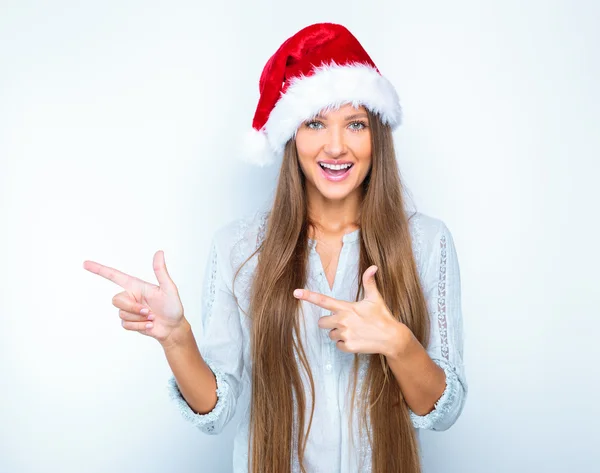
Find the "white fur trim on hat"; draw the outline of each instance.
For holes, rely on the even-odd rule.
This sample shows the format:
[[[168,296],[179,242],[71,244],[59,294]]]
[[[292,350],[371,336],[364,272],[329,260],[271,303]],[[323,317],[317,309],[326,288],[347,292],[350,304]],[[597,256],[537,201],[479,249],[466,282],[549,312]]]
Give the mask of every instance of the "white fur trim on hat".
[[[313,75],[294,78],[283,96],[279,99],[271,113],[265,127],[268,140],[274,151],[282,151],[285,144],[295,133],[302,122],[315,116],[326,107],[338,107],[346,103],[351,103],[355,106],[362,105],[380,116],[383,122],[395,129],[401,122],[401,109],[398,96],[392,84],[372,67],[361,63],[343,66],[332,63],[317,68]]]

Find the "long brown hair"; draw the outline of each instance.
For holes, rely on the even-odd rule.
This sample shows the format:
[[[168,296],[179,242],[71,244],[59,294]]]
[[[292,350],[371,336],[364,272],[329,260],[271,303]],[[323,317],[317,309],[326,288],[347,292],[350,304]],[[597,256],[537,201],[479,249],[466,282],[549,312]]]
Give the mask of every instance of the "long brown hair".
[[[299,317],[301,301],[292,296],[293,289],[305,287],[307,277],[309,228],[315,226],[308,217],[304,174],[300,168],[294,138],[286,145],[274,199],[263,240],[242,266],[259,251],[258,260],[250,292],[249,313],[251,320],[251,352],[252,366],[249,459],[252,473],[281,473],[290,471],[294,452],[300,460],[301,472],[306,473],[302,460],[313,418],[315,390],[313,378],[300,335]],[[372,145],[372,168],[362,184],[363,196],[359,220],[360,236],[357,301],[363,292],[362,273],[374,263],[379,269],[375,276],[377,286],[393,315],[409,327],[419,341],[426,347],[429,339],[429,322],[426,303],[414,259],[401,182],[390,128],[382,124],[378,116],[368,111]],[[355,404],[360,360],[367,363],[359,395],[360,430],[365,433],[371,446],[372,473],[417,473],[421,471],[418,444],[405,399],[383,354],[355,354],[353,367],[352,412]],[[305,399],[300,364],[309,378],[312,407],[305,436]]]

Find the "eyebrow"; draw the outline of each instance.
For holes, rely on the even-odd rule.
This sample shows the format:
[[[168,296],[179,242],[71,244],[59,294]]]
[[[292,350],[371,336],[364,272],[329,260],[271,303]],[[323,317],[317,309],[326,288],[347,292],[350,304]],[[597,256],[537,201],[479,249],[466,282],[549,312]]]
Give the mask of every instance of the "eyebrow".
[[[366,113],[362,112],[360,113],[344,117],[346,121],[351,120],[358,118],[368,118],[368,116]],[[325,116],[324,118],[321,114],[319,114],[314,118],[325,120]]]

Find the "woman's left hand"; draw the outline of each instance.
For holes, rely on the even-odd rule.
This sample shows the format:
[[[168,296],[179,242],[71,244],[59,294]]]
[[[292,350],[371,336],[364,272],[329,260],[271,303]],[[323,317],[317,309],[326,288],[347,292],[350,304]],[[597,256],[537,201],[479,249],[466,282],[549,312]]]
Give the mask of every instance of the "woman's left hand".
[[[412,333],[406,325],[394,318],[377,288],[374,275],[378,268],[371,265],[363,274],[364,299],[357,302],[342,301],[322,294],[302,289],[294,291],[294,296],[323,308],[331,311],[332,315],[321,317],[318,322],[319,327],[323,329],[329,329],[329,337],[335,342],[338,349],[350,353],[364,353],[369,354],[380,353],[386,355],[398,355],[411,340]]]

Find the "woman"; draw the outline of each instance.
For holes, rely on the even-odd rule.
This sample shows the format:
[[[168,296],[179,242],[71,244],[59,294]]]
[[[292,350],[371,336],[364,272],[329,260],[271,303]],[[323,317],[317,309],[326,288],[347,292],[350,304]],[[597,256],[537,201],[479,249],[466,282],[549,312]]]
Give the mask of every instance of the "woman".
[[[267,62],[260,79],[260,97],[244,159],[261,166],[280,160],[281,169],[272,208],[225,225],[213,234],[203,293],[202,334],[197,344],[160,250],[153,258],[158,287],[88,260],[83,267],[121,285],[126,290],[112,299],[126,328],[158,339],[173,371],[169,390],[184,416],[206,434],[219,434],[238,409],[242,410],[234,445],[234,471],[258,473],[305,472],[420,472],[417,429],[446,430],[462,412],[467,390],[462,359],[462,328],[459,267],[451,233],[442,221],[416,212],[409,216],[405,210],[391,132],[400,124],[400,105],[394,88],[380,73],[355,37],[341,25],[325,23],[308,26],[287,40]]]

